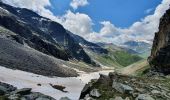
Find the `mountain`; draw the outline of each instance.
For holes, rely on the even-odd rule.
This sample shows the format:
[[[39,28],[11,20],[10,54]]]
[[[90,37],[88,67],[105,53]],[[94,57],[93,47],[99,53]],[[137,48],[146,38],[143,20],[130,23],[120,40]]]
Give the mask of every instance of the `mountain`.
[[[88,41],[81,37],[70,32],[70,34],[74,39],[76,41],[80,44],[83,48],[88,49],[94,52],[101,54],[107,54],[108,53],[107,49],[101,48],[103,47],[99,45]]]
[[[77,43],[74,39],[67,31],[63,26],[58,23],[51,20],[43,17],[32,11],[24,8],[16,8],[5,4],[1,2],[0,5],[0,10],[1,8],[0,15],[0,25],[5,28],[17,34],[18,35],[12,35],[12,36],[14,40],[21,44],[25,44],[37,50],[46,54],[51,55],[57,58],[65,60],[69,60],[69,59],[81,61],[85,62],[89,64],[95,65],[95,64],[85,52],[78,42]]]
[[[76,41],[64,27],[58,23],[51,20],[38,15],[38,14],[30,10],[23,8],[17,8],[0,2],[0,65],[4,66],[9,68],[22,70],[25,71],[43,75],[48,76],[58,76],[63,77],[78,76],[77,72],[72,68],[76,68],[81,70],[90,72],[91,71],[95,71],[90,67],[94,66],[92,67],[98,66],[87,54],[84,50],[84,49],[81,45],[80,46],[78,41]],[[77,62],[84,62],[84,64],[80,64]]]
[[[115,45],[105,46],[97,44],[87,41],[83,38],[65,29],[62,25],[47,18],[43,17],[32,11],[24,8],[17,8],[0,2],[0,48],[0,65],[13,69],[17,69],[44,75],[48,76],[75,76],[79,75],[72,69],[74,68],[85,71],[94,71],[93,67],[122,67],[127,66],[142,59],[140,57],[131,53],[134,50],[120,48]]]
[[[123,45],[123,47],[128,48],[136,52],[140,55],[145,58],[149,56],[150,54],[151,46],[153,46],[149,43],[148,43],[141,41],[128,41],[129,42],[125,42]]]
[[[136,55],[138,53],[135,53],[135,51],[125,48],[120,47],[112,43],[95,43],[98,45],[101,47],[102,47],[108,51],[107,55],[106,53],[104,53],[100,54],[95,52],[93,52],[89,50],[85,49],[85,50],[90,57],[98,64],[104,67],[113,67],[118,68],[125,67],[138,61],[142,59],[140,56]]]
[[[112,43],[96,43],[100,46],[106,48],[110,48],[115,51],[118,51],[123,50],[131,54],[137,54],[139,53],[131,49],[121,46],[116,45]]]
[[[166,12],[160,20],[159,29],[159,31],[155,33],[155,35],[152,48],[150,57],[149,58],[150,65],[152,66],[153,70],[158,71],[156,72],[160,72],[164,74],[170,74],[170,9],[166,11]]]

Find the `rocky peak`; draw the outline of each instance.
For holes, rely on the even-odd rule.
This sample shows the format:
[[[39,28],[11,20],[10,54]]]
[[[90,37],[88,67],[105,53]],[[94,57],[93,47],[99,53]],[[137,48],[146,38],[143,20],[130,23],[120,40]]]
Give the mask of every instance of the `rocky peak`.
[[[159,31],[155,33],[155,37],[153,42],[153,46],[151,51],[151,55],[148,60],[149,60],[150,64],[154,70],[155,70],[162,73],[166,74],[170,74],[170,9],[166,11],[166,12],[160,20]]]

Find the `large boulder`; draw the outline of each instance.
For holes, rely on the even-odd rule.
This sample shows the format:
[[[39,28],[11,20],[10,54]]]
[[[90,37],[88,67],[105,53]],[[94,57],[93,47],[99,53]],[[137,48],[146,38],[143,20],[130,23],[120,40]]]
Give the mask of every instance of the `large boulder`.
[[[154,99],[149,95],[147,94],[139,94],[137,98],[134,100],[156,100]]]
[[[90,95],[93,97],[95,97],[99,98],[101,95],[98,89],[94,89],[90,91]]]
[[[127,85],[121,83],[115,82],[113,80],[112,88],[113,88],[117,91],[123,94],[125,93],[129,93],[128,94],[134,90],[133,88]]]
[[[7,89],[5,87],[1,86],[0,87],[0,95],[5,95],[3,94],[7,93]]]

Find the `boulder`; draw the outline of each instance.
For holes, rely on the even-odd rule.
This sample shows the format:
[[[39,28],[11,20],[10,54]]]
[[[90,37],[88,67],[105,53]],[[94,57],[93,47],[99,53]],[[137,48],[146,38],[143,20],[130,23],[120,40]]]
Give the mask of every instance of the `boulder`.
[[[93,98],[88,95],[90,94],[87,94],[84,99],[79,99],[82,100],[97,100]]]
[[[22,95],[16,94],[10,94],[12,95],[8,96],[8,100],[20,100],[20,96]]]
[[[154,94],[160,94],[161,92],[157,90],[152,90],[151,93]]]
[[[113,100],[125,100],[121,97],[115,97],[115,99]]]
[[[48,100],[56,100],[54,98],[50,97],[38,92],[34,92],[26,95],[23,96],[28,100],[36,100],[34,99],[38,100],[36,99],[40,100],[42,99],[45,100],[43,99]]]
[[[7,89],[5,87],[1,86],[0,87],[0,95],[5,95],[3,94],[7,93]]]
[[[102,95],[100,94],[98,89],[92,89],[94,90],[90,91],[90,94],[92,97],[96,97],[98,98]]]
[[[115,82],[113,82],[112,87],[113,88],[117,91],[123,94],[125,93],[129,93],[133,91],[134,89],[131,87],[127,85],[121,83]]]
[[[145,94],[139,94],[137,98],[134,100],[156,100],[150,96],[151,95]]]

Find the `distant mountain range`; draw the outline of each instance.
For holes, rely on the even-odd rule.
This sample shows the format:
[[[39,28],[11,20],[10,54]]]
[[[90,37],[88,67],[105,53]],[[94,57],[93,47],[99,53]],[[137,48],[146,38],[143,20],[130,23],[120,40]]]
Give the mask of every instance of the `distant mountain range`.
[[[151,49],[152,45],[148,43],[141,41],[127,41],[129,42],[125,42],[123,45],[123,47],[128,48],[136,52],[140,55],[144,57],[148,57],[150,54]]]

